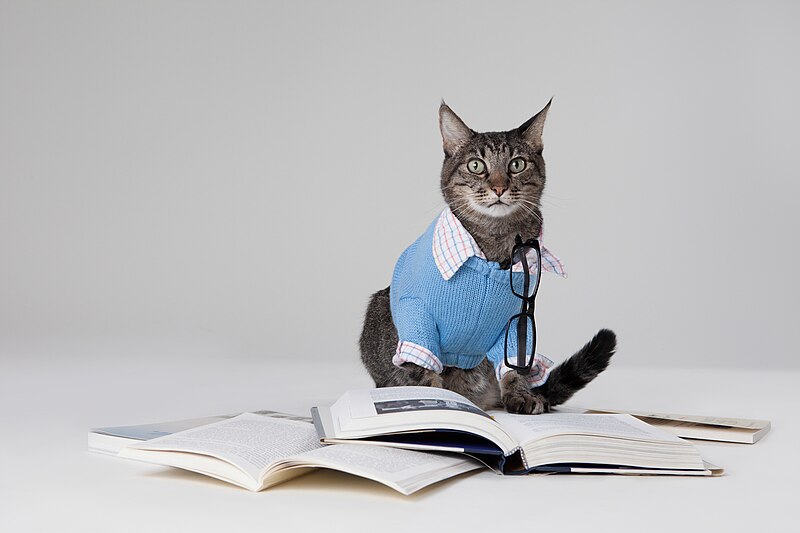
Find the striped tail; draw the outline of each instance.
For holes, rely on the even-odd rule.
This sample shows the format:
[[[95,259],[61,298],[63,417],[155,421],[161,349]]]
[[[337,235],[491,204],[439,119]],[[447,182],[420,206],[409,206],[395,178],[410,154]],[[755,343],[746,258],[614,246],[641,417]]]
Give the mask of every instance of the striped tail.
[[[608,329],[601,329],[590,341],[572,356],[552,370],[546,382],[534,390],[542,394],[552,406],[564,403],[575,393],[591,381],[608,366],[610,359],[615,352],[616,346],[616,336],[614,332]]]

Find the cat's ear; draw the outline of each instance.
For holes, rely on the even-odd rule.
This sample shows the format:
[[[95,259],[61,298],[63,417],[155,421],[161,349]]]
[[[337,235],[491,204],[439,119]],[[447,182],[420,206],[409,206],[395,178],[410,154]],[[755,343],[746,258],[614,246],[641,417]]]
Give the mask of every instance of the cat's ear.
[[[552,97],[545,107],[538,113],[519,127],[517,131],[527,143],[540,152],[543,148],[542,135],[547,113],[552,102]]]
[[[465,143],[475,134],[450,108],[446,103],[442,100],[439,110],[439,121],[443,144],[444,151],[447,156],[451,156],[457,149],[457,148]]]

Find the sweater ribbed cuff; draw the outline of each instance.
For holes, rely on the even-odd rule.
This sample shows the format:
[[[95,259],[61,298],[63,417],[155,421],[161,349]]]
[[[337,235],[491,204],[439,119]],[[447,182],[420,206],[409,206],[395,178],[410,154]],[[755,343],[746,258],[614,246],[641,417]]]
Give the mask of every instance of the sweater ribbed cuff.
[[[409,341],[399,341],[396,352],[391,362],[396,366],[400,366],[405,363],[412,363],[424,368],[434,371],[438,374],[442,372],[443,366],[440,360],[429,350],[424,347]]]

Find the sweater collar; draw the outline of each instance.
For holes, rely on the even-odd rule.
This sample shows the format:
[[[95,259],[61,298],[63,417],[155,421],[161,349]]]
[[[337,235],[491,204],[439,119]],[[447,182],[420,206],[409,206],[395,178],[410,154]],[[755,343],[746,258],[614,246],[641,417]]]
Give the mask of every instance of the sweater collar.
[[[449,280],[472,255],[486,260],[485,256],[478,246],[476,241],[454,214],[448,206],[440,215],[435,225],[432,242],[432,250],[435,263],[444,280]],[[541,245],[542,269],[566,278],[567,276],[562,261],[542,245]],[[513,271],[522,271],[522,263],[518,262],[511,266]],[[529,255],[529,264],[533,265],[535,261],[535,252],[531,251]],[[539,240],[541,244],[542,238],[542,234],[540,231]],[[533,274],[535,267],[530,267]]]

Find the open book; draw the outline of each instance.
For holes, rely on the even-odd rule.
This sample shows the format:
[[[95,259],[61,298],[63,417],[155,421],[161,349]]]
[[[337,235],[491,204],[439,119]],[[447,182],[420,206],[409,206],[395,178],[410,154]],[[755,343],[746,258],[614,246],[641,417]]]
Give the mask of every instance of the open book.
[[[119,451],[119,456],[198,472],[255,491],[259,491],[317,468],[326,468],[345,472],[380,482],[404,494],[409,494],[436,482],[482,467],[480,463],[468,457],[449,454],[420,453],[408,450],[359,445],[322,446],[312,423],[289,418],[245,413],[234,417],[126,446]],[[195,421],[183,421],[190,425]]]
[[[235,417],[242,413],[229,414],[136,425],[92,428],[88,433],[88,451],[116,456],[121,449],[130,445],[217,422]],[[312,418],[269,410],[258,410],[251,413],[281,419],[287,419],[311,423]]]
[[[605,409],[591,409],[582,411],[588,413],[627,413],[651,425],[665,430],[680,437],[692,439],[753,444],[758,441],[770,431],[771,423],[767,420],[680,414],[654,412],[609,410]]]
[[[348,391],[333,406],[312,408],[312,418],[323,443],[356,442],[409,449],[460,452],[478,458],[496,471],[507,474],[541,473],[591,473],[719,475],[723,470],[704,462],[699,453],[690,443],[626,414],[597,414],[551,413],[540,415],[516,415],[498,411],[484,412],[464,397],[449,390],[426,387],[397,387]]]

